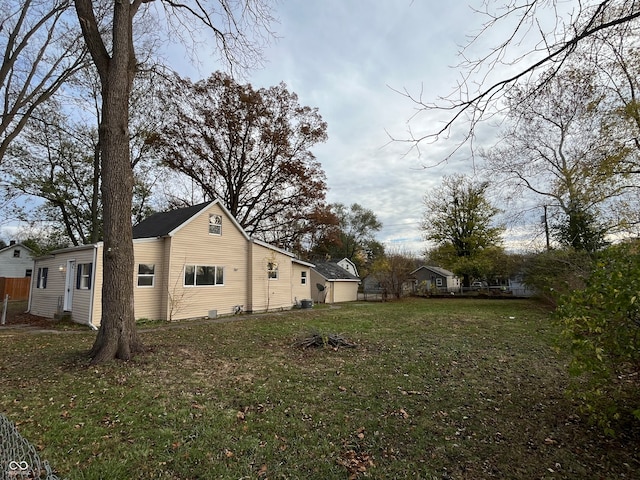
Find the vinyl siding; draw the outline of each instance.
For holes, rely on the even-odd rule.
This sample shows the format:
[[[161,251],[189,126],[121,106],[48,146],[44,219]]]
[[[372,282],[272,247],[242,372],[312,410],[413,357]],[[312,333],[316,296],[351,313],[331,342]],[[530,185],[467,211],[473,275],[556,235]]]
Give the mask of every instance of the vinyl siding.
[[[94,270],[94,282],[95,288],[93,288],[93,292],[94,296],[91,321],[93,325],[98,326],[101,324],[102,312],[102,296],[103,274],[103,244],[99,243],[96,252],[96,262]]]
[[[30,313],[52,319],[61,310],[64,300],[66,279],[67,275],[71,275],[71,285],[73,292],[71,305],[67,310],[74,322],[86,324],[90,318],[92,300],[95,304],[93,296],[97,282],[94,274],[97,270],[97,265],[93,265],[94,259],[94,247],[68,252],[58,253],[51,257],[46,257],[35,262],[32,280],[32,290],[30,306]],[[92,264],[91,289],[76,289],[76,276],[78,264]],[[49,268],[46,289],[37,289],[38,268]],[[76,262],[73,271],[60,271],[59,267],[63,265],[66,270],[69,260]]]
[[[353,301],[357,300],[358,282],[354,281],[334,281],[332,291],[333,294],[332,303],[337,303],[344,302]]]
[[[166,312],[163,308],[162,296],[166,296],[167,287],[164,275],[164,239],[159,238],[147,240],[138,240],[134,241],[134,267],[133,278],[135,303],[134,304],[135,318],[140,319],[145,318],[154,320],[161,319],[166,319]],[[153,286],[138,286],[138,268],[139,264],[150,264],[154,265],[154,271]]]
[[[272,249],[256,243],[252,243],[252,258],[251,279],[253,303],[250,311],[262,311],[282,309],[287,309],[293,307],[292,290],[292,281],[299,282],[299,278],[292,280],[292,261],[291,257]],[[268,264],[272,262],[278,263],[278,279],[268,279]]]
[[[247,272],[249,267],[248,262],[248,241],[244,235],[217,204],[213,204],[180,228],[170,240],[170,253],[171,263],[169,267],[168,286],[167,313],[174,320],[207,316],[210,310],[216,310],[219,315],[232,314],[236,305],[246,309],[248,302]],[[224,267],[224,285],[198,286],[184,286],[184,265],[215,266]],[[210,213],[223,215],[222,235],[212,235],[208,233]]]
[[[17,244],[7,247],[0,254],[0,277],[17,278],[26,277],[26,269],[33,269],[34,262],[31,256],[31,252],[22,246]],[[14,250],[20,250],[20,257],[14,257]]]
[[[94,265],[94,248],[74,252],[70,257],[75,259],[75,266],[76,270],[73,274],[73,286],[74,290],[73,295],[71,313],[71,317],[74,322],[86,324],[90,319],[92,300],[96,285],[94,273],[96,269],[96,265]],[[76,289],[76,273],[79,264],[92,264],[91,277],[91,287],[88,289]],[[98,288],[101,291],[101,282]]]
[[[47,318],[53,318],[58,309],[58,302],[62,297],[64,293],[64,274],[60,272],[58,267],[62,264],[59,259],[47,257],[36,261],[31,281],[30,308],[30,313]],[[48,268],[47,288],[41,289],[37,289],[38,268]]]
[[[310,276],[311,296],[310,298],[316,303],[322,303],[329,302],[325,295],[329,286],[329,282],[326,281],[322,276],[318,274],[315,270],[311,269]],[[325,291],[318,291],[317,284],[325,286]]]
[[[312,268],[311,273],[311,298],[318,303],[336,303],[357,300],[358,281],[346,281],[334,280],[330,281],[326,279]],[[325,290],[321,292],[317,289],[316,284],[320,284],[325,286]]]
[[[291,268],[292,272],[291,279],[291,303],[299,302],[304,299],[311,299],[311,289],[312,285],[311,281],[310,268],[300,264],[291,262]],[[306,284],[301,284],[301,272],[306,272]]]

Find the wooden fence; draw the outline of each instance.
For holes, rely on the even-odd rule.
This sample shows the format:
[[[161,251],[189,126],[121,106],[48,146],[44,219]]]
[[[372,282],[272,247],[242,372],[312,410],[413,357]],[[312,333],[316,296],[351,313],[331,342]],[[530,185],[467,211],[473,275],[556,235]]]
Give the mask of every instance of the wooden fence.
[[[27,300],[29,296],[31,277],[15,278],[0,277],[0,302],[2,302],[7,294],[10,296],[10,300]]]

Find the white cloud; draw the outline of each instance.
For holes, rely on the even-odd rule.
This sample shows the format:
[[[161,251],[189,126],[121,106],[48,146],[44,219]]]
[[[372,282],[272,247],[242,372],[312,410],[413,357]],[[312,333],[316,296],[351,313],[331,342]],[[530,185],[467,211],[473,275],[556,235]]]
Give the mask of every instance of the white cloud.
[[[302,104],[318,108],[328,126],[329,141],[312,149],[327,174],[328,202],[358,203],[372,210],[384,226],[377,239],[389,246],[398,246],[418,253],[424,250],[419,224],[422,214],[422,197],[430,189],[437,185],[444,174],[454,172],[473,174],[473,165],[467,148],[456,153],[449,161],[435,168],[423,169],[422,165],[434,165],[444,160],[456,144],[466,133],[465,129],[451,131],[451,140],[434,144],[422,143],[418,152],[407,143],[389,142],[388,132],[396,138],[408,138],[409,119],[416,113],[416,105],[392,89],[408,91],[430,102],[453,91],[461,73],[451,66],[459,63],[458,51],[480,27],[483,18],[473,12],[467,2],[447,2],[400,0],[393,2],[346,2],[342,0],[280,2],[276,15],[281,22],[274,27],[279,38],[266,52],[266,68],[252,73],[247,80],[258,88],[283,82],[298,95]],[[432,132],[448,118],[446,113],[425,112],[412,119],[411,128],[417,134]],[[478,138],[482,143],[490,142],[496,130],[486,127]],[[220,66],[204,64],[200,69],[205,77]],[[479,48],[492,44],[489,36]],[[194,71],[187,67],[181,74],[188,75]],[[478,8],[482,1],[471,2]]]

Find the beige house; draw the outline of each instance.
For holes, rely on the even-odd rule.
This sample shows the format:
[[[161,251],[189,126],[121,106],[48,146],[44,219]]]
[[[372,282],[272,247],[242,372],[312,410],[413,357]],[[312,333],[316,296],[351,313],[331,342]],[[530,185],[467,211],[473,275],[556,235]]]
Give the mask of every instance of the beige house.
[[[346,270],[337,263],[333,262],[326,262],[322,263],[318,263],[311,269],[312,295],[312,299],[317,303],[337,303],[357,300],[358,296],[358,287],[360,283],[360,279],[356,276]]]
[[[135,269],[132,273],[134,281],[134,306],[136,319],[175,320],[291,308],[302,300],[311,298],[310,270],[313,265],[294,258],[293,254],[249,237],[223,205],[218,200],[154,215],[133,227]],[[70,315],[75,322],[98,326],[101,320],[102,270],[103,243],[53,251],[50,255],[36,259],[29,305],[31,314],[52,318],[61,314]]]

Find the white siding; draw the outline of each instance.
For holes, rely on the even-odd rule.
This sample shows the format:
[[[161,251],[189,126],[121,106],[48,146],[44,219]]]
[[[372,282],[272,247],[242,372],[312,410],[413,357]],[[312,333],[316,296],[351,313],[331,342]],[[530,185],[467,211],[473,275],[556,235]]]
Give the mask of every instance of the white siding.
[[[26,270],[34,268],[34,262],[30,251],[21,245],[17,244],[8,247],[0,251],[0,277],[15,278],[22,278],[26,276]],[[19,251],[19,257],[14,257],[14,251]]]
[[[93,295],[97,285],[99,289],[101,284],[96,283],[94,273],[98,270],[94,262],[94,248],[90,247],[56,254],[36,260],[32,277],[31,290],[30,313],[53,319],[56,313],[62,313],[67,277],[69,275],[72,292],[72,303],[66,312],[71,315],[73,322],[85,324],[89,322],[91,314],[91,307],[95,302]],[[92,270],[91,289],[78,289],[76,284],[77,264],[92,264]],[[38,268],[48,268],[47,284],[45,288],[37,288],[38,274]],[[75,262],[72,270],[68,269],[69,261]]]

